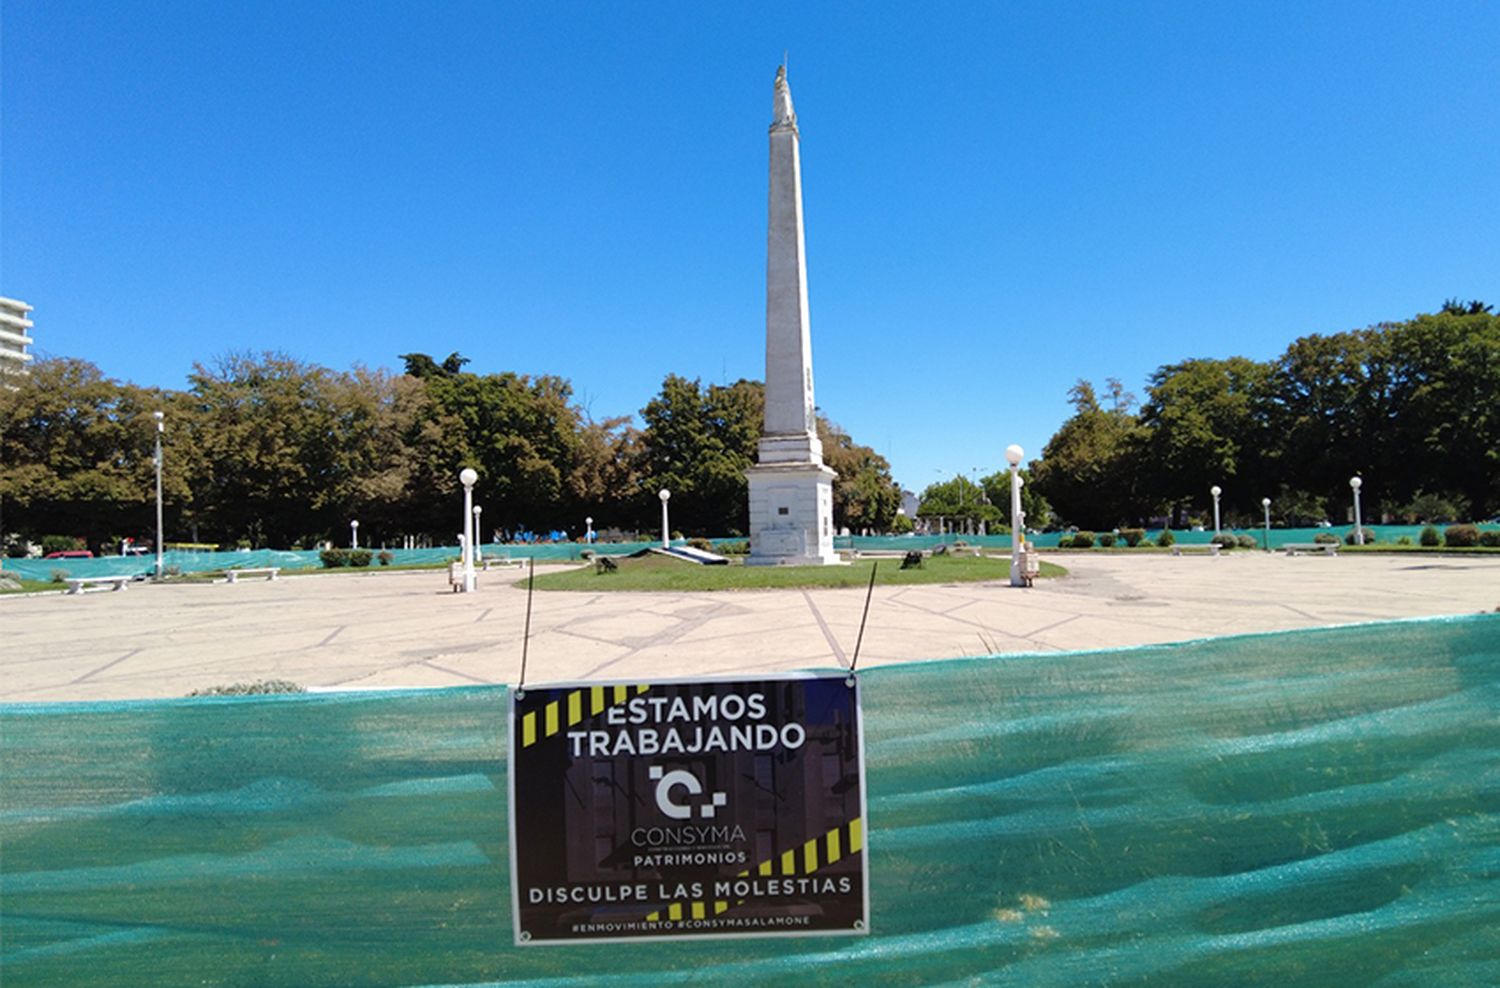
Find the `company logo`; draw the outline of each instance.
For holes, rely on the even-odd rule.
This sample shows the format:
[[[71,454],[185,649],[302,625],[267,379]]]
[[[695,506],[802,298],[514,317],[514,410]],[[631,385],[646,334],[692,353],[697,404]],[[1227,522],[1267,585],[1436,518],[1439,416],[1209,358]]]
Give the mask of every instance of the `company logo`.
[[[690,772],[683,770],[666,771],[660,766],[650,766],[649,778],[657,781],[655,795],[657,806],[663,814],[672,819],[683,820],[692,818],[694,804],[698,809],[698,816],[709,820],[715,816],[718,808],[726,805],[727,795],[723,792],[715,792],[706,795],[702,782]],[[674,797],[678,789],[685,790],[687,801],[679,802]]]

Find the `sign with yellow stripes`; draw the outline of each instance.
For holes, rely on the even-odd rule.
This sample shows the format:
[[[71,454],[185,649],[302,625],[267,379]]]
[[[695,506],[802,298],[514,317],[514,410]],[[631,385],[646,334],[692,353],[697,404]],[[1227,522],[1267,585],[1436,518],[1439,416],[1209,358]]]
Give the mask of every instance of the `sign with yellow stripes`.
[[[512,899],[517,944],[548,944],[656,938],[856,934],[869,931],[862,733],[858,684],[852,677],[807,675],[750,680],[666,681],[529,687],[512,695],[509,771]]]

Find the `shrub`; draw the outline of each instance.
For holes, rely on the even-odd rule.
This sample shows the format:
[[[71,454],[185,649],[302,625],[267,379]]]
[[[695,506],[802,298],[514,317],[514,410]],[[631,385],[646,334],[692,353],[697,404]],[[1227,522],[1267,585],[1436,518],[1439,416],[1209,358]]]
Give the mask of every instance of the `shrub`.
[[[1438,531],[1434,526],[1429,525],[1424,527],[1419,536],[1420,545],[1427,547],[1435,547],[1441,545],[1441,537]]]
[[[1102,533],[1098,535],[1098,543],[1100,547],[1107,548],[1111,548],[1115,545],[1116,537],[1114,533]]]
[[[306,692],[305,688],[292,681],[271,679],[217,686],[193,690],[187,695],[191,697],[202,696],[228,696],[281,694]]]
[[[713,552],[714,548],[712,543],[709,539],[701,537],[694,537],[687,540],[687,545],[692,548],[707,552]]]
[[[748,555],[750,547],[748,541],[742,540],[719,543],[715,550],[722,555]]]
[[[377,558],[381,566],[389,566],[393,561],[393,554],[387,550],[383,550],[378,554]]]
[[[1318,544],[1338,544],[1339,538],[1334,534],[1327,532],[1321,532],[1314,536],[1313,541]]]
[[[1404,546],[1410,546],[1414,544],[1410,536],[1406,535],[1401,535],[1397,541],[1397,545]]]
[[[1078,549],[1083,549],[1092,548],[1095,543],[1095,533],[1091,531],[1080,531],[1074,534],[1072,541],[1072,547]]]
[[[52,583],[62,583],[71,576],[70,571],[63,569],[52,569],[50,574]]]
[[[1229,533],[1221,533],[1212,537],[1211,543],[1219,545],[1224,549],[1234,550],[1239,544],[1237,537]]]
[[[342,549],[333,548],[320,551],[319,556],[325,568],[335,568],[347,566],[349,562],[349,551]]]
[[[1462,524],[1450,526],[1444,530],[1444,544],[1449,547],[1471,547],[1479,544],[1479,529],[1473,524]]]
[[[348,565],[355,567],[368,567],[372,561],[373,553],[367,549],[354,549],[348,551]]]
[[[1246,534],[1240,534],[1236,536],[1237,545],[1241,548],[1252,549],[1256,548],[1258,544],[1253,536]]]
[[[1363,543],[1367,545],[1375,543],[1377,540],[1375,532],[1368,528],[1362,528],[1363,536]],[[1355,531],[1351,530],[1345,537],[1345,543],[1352,546],[1357,544]]]
[[[1141,544],[1145,537],[1145,530],[1138,528],[1126,528],[1120,530],[1119,535],[1128,547],[1136,547]]]
[[[1480,532],[1479,537],[1479,545],[1492,548],[1500,548],[1500,531],[1494,530],[1485,530]]]
[[[1156,539],[1157,546],[1162,547],[1169,547],[1175,544],[1176,541],[1175,536],[1170,529],[1164,529]]]
[[[1061,535],[1056,546],[1060,549],[1065,549],[1073,547],[1073,537],[1068,535]]]

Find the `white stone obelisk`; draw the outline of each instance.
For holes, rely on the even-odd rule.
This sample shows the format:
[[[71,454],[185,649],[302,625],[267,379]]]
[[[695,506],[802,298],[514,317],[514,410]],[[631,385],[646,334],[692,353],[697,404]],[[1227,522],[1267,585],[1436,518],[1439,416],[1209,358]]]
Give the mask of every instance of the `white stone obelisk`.
[[[756,465],[748,469],[751,552],[747,563],[764,565],[810,565],[839,563],[833,548],[832,485],[836,472],[824,464],[816,430],[805,253],[798,127],[784,66],[778,69],[774,90],[773,122],[770,128],[770,179],[767,274],[765,416]]]

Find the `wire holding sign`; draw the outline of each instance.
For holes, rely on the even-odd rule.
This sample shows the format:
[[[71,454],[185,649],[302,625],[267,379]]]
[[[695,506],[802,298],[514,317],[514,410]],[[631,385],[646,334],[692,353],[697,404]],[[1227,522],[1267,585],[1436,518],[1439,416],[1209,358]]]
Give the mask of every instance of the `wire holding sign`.
[[[511,870],[516,944],[551,944],[599,940],[743,936],[856,934],[868,932],[868,875],[865,848],[865,793],[859,690],[844,677],[806,676],[746,681],[721,680],[535,687],[513,695],[510,730]]]

